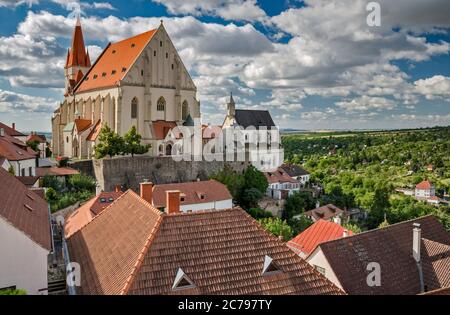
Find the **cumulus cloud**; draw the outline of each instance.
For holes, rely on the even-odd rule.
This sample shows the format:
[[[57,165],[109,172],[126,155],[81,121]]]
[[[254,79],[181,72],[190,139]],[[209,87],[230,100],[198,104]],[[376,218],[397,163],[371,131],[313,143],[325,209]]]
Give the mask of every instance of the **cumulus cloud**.
[[[26,4],[27,5],[30,7],[35,4],[39,4],[39,0],[0,0],[0,7],[14,8],[18,6]]]
[[[0,113],[15,113],[19,112],[40,113],[52,113],[57,106],[57,102],[52,99],[27,95],[3,90],[0,89]]]
[[[380,97],[376,97],[362,96],[363,97],[356,98],[351,100],[345,101],[336,102],[336,106],[343,109],[350,111],[366,111],[375,109],[376,110],[390,110],[394,109],[396,105],[395,102],[389,99]]]
[[[430,78],[418,80],[414,82],[417,91],[428,99],[431,100],[438,98],[446,97],[450,97],[450,77],[446,77],[441,75],[437,75]]]
[[[259,7],[256,0],[153,0],[153,2],[165,5],[169,13],[176,15],[187,15],[187,14],[196,16],[207,15],[220,17],[226,20],[236,20],[253,21],[257,20],[262,21],[266,19],[267,17],[266,13]]]

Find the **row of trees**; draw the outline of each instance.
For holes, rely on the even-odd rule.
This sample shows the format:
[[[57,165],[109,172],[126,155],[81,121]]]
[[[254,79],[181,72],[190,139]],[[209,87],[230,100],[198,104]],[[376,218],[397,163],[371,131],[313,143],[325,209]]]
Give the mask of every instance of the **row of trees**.
[[[101,159],[107,156],[112,157],[119,155],[130,155],[133,157],[137,154],[144,154],[148,152],[151,146],[149,145],[141,145],[142,136],[137,132],[136,126],[132,126],[130,130],[122,137],[117,133],[111,129],[108,125],[103,126],[99,135],[99,142],[94,148],[95,152],[95,156],[97,159]]]

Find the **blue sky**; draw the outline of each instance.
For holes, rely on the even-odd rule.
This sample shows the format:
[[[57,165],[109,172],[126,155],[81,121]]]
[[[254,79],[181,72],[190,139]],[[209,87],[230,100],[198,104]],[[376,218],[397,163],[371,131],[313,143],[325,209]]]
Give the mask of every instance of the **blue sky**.
[[[446,0],[380,0],[381,14],[381,25],[373,28],[367,25],[367,0],[174,0],[84,1],[62,0],[0,0],[0,121],[8,124],[15,122],[21,130],[49,131],[51,115],[63,97],[62,89],[64,85],[63,66],[74,23],[73,14],[74,2],[83,10],[82,21],[86,43],[94,59],[110,41],[116,41],[157,27],[161,18],[198,87],[198,97],[202,103],[203,121],[220,125],[225,114],[226,97],[232,90],[239,108],[268,109],[281,128],[312,129],[348,129],[401,128],[450,125],[450,16],[450,2]]]

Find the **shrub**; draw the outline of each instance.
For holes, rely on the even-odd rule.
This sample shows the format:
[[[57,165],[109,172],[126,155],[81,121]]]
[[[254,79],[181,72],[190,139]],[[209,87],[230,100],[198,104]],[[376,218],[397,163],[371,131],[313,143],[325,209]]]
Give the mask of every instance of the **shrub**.
[[[258,219],[269,218],[273,217],[272,213],[268,211],[263,210],[259,208],[252,208],[248,210],[248,212],[253,218]]]
[[[68,183],[70,188],[74,189],[76,191],[94,191],[96,187],[96,183],[94,179],[92,177],[82,174],[77,174],[69,177]]]
[[[0,295],[27,295],[27,292],[24,290],[0,290]]]

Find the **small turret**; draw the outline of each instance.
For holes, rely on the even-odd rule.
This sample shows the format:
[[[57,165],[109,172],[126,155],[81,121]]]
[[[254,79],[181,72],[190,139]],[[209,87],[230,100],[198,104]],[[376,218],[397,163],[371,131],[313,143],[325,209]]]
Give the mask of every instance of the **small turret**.
[[[230,118],[234,118],[235,116],[235,100],[234,102],[232,91],[230,95],[230,100],[228,104],[227,105],[227,114]]]

